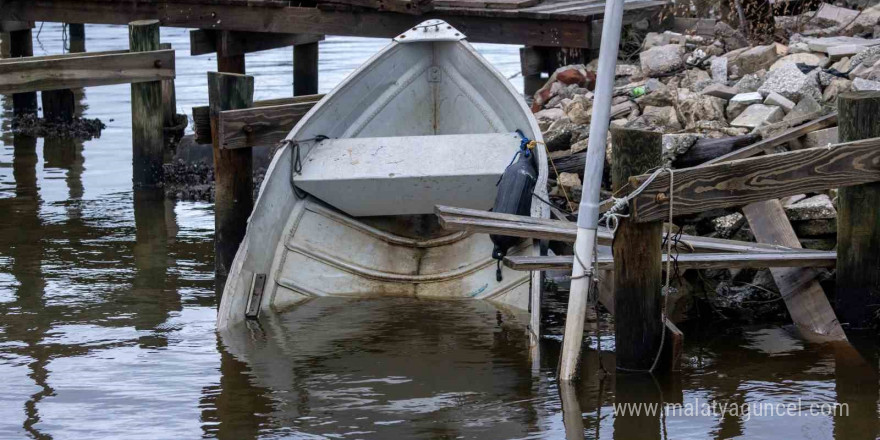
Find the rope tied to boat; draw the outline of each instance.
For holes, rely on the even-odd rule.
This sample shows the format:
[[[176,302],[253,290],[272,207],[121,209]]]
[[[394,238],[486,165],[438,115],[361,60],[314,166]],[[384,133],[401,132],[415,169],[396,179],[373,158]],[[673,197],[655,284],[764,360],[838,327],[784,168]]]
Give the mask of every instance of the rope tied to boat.
[[[295,196],[301,200],[305,198],[307,194],[298,189],[295,184],[295,175],[301,174],[302,170],[302,164],[300,144],[306,142],[320,142],[329,138],[328,136],[322,135],[316,135],[315,137],[299,140],[289,139],[287,138],[280,141],[278,145],[279,148],[288,147],[292,147],[291,156],[291,166],[290,183]]]

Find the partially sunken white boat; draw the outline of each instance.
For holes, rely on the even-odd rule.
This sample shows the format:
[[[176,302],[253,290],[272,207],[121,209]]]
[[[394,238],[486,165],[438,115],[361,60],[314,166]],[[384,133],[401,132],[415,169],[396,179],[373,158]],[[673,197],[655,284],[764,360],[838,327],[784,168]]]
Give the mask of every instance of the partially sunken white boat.
[[[457,300],[485,300],[521,312],[540,302],[541,275],[503,269],[502,281],[496,281],[496,263],[491,257],[493,245],[487,234],[443,231],[432,212],[436,204],[490,210],[495,198],[497,181],[520,147],[521,135],[541,143],[540,129],[523,100],[509,82],[475,51],[458,30],[436,19],[407,30],[335,88],[297,124],[273,158],[227,280],[219,312],[218,327],[224,329],[265,312],[282,310],[316,296],[400,296]],[[539,198],[546,198],[547,161],[545,148],[535,148],[531,156],[538,173],[530,215],[547,218],[549,212]],[[526,239],[509,254],[538,254],[538,243]],[[536,324],[539,306],[530,318]]]

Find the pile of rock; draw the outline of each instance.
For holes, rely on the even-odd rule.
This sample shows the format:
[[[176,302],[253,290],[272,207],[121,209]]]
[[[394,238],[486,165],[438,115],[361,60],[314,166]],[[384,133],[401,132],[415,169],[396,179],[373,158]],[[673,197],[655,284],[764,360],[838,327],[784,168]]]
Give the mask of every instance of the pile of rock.
[[[616,68],[611,125],[663,132],[664,159],[674,165],[694,166],[694,162],[680,161],[701,146],[729,138],[728,150],[718,149],[718,155],[751,143],[835,110],[837,95],[848,90],[880,90],[880,5],[858,12],[823,3],[817,10],[794,17],[777,17],[777,28],[788,33],[787,44],[752,45],[737,31],[723,22],[716,22],[713,36],[687,35],[673,32],[649,33],[644,40],[637,62],[619,62]],[[587,147],[597,62],[584,65],[570,65],[558,69],[535,95],[532,108],[542,130],[551,159],[565,171],[551,179],[551,199],[559,207],[573,212],[580,195],[584,169],[570,166],[583,157]],[[806,194],[784,200],[786,212],[804,248],[830,250],[836,246],[836,226],[835,191],[821,194]],[[683,220],[680,225],[686,233],[751,241],[755,240],[742,213],[729,211],[705,213]],[[793,149],[816,147],[838,142],[837,127],[811,132],[787,146]],[[614,160],[609,137],[606,141],[606,169]],[[703,161],[712,159],[704,155],[698,155]]]

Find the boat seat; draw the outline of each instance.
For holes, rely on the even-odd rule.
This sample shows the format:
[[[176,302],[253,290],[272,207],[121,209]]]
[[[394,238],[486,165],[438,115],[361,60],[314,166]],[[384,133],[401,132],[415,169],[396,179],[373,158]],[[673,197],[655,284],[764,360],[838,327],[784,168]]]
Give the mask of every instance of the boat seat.
[[[431,214],[437,204],[485,210],[493,206],[496,193],[496,183],[519,148],[521,140],[519,134],[503,133],[330,139],[316,143],[302,160],[302,172],[293,176],[296,187],[353,216]]]

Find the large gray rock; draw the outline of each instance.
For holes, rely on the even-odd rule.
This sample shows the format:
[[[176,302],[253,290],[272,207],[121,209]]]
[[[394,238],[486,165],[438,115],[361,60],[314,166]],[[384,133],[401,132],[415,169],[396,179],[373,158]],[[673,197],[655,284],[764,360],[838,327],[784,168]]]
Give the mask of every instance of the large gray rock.
[[[821,27],[830,27],[835,26],[842,27],[848,25],[859,15],[859,11],[840,7],[827,3],[823,3],[812,19]]]
[[[646,76],[650,77],[657,76],[669,73],[684,67],[683,52],[682,46],[673,44],[666,44],[668,45],[656,46],[640,53],[640,58],[642,73]]]
[[[758,91],[763,95],[767,95],[772,92],[777,93],[793,101],[798,101],[801,96],[802,90],[807,83],[807,77],[794,63],[787,63],[772,71],[768,72],[763,84],[759,87]]]
[[[679,120],[675,109],[671,106],[662,107],[646,106],[641,116],[628,123],[625,127],[664,132],[673,132],[681,130],[682,126]]]
[[[753,104],[748,107],[729,124],[733,127],[756,128],[782,120],[785,115],[784,111],[779,106],[770,106],[762,104]]]
[[[729,62],[729,72],[735,76],[741,76],[759,71],[770,67],[777,59],[778,55],[774,44],[762,46],[755,46],[731,58]]]
[[[718,21],[715,25],[714,30],[716,38],[722,42],[728,51],[734,50],[748,46],[748,41],[744,35],[723,21]]]
[[[680,114],[683,119],[681,122],[686,128],[691,129],[695,128],[698,121],[726,121],[724,109],[724,100],[713,96],[702,95],[683,89],[679,89],[678,109]]]
[[[761,85],[763,84],[766,73],[766,71],[762,70],[752,74],[746,75],[739,80],[735,86],[736,89],[741,93],[757,92]]]
[[[837,226],[836,219],[818,219],[814,220],[809,220],[792,222],[792,225],[798,237],[819,237],[836,234],[837,230]]]
[[[868,80],[861,78],[857,77],[852,81],[851,88],[854,91],[876,91],[880,90],[880,82],[876,81]]]
[[[787,121],[792,120],[799,119],[807,116],[819,114],[822,110],[822,106],[810,96],[803,96],[800,100],[784,119]]]

